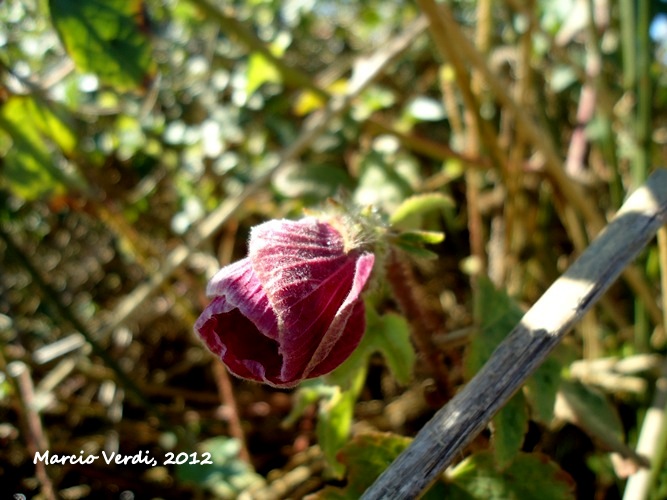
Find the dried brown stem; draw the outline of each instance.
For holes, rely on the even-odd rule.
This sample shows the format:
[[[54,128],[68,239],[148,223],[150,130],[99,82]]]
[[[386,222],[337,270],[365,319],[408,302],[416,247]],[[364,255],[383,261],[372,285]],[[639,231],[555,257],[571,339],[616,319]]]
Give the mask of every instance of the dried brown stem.
[[[24,425],[25,437],[30,456],[34,457],[37,452],[44,454],[48,449],[48,442],[42,426],[41,418],[35,409],[34,396],[34,385],[27,366],[23,362],[15,361],[7,365],[8,372],[15,381],[20,402],[19,409]],[[48,500],[55,500],[56,496],[52,482],[46,470],[44,461],[38,460],[35,464],[36,475],[41,485],[41,494]]]
[[[434,379],[443,402],[449,398],[450,390],[447,373],[440,353],[433,341],[433,335],[442,330],[442,322],[433,311],[426,307],[421,287],[417,282],[409,265],[396,250],[392,249],[389,253],[386,264],[386,276],[392,288],[396,300],[399,304],[404,314],[410,323],[414,341],[418,351],[426,363]]]

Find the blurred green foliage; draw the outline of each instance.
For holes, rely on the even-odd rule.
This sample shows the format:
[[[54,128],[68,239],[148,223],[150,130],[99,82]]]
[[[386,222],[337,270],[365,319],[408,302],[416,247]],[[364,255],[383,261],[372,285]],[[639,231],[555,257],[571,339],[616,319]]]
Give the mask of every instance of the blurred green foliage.
[[[190,329],[202,305],[205,280],[220,264],[243,256],[249,227],[264,219],[301,216],[304,209],[320,209],[329,196],[360,206],[373,205],[395,246],[410,254],[423,318],[436,318],[431,347],[451,379],[442,384],[453,390],[473,376],[522,315],[520,304],[531,304],[593,235],[592,224],[548,173],[545,151],[531,141],[497,93],[502,88],[556,152],[570,183],[601,216],[613,214],[627,194],[664,160],[667,141],[667,14],[659,0],[490,2],[462,0],[448,3],[460,27],[473,40],[494,79],[485,82],[467,60],[458,68],[426,33],[416,38],[360,93],[349,96],[353,77],[401,36],[429,2],[321,0],[253,1],[171,0],[7,0],[0,3],[0,275],[1,398],[6,446],[0,465],[24,491],[39,489],[17,420],[27,417],[14,408],[31,408],[5,368],[13,359],[29,363],[48,437],[62,449],[155,443],[151,406],[166,408],[171,425],[195,430],[197,440],[220,459],[210,471],[191,466],[168,472],[162,483],[141,470],[132,479],[156,496],[182,495],[170,480],[232,497],[258,477],[237,456],[241,442],[225,438],[233,425],[213,412],[209,396],[221,388]],[[480,442],[452,472],[451,495],[467,498],[524,498],[548,493],[555,499],[573,494],[562,455],[551,445],[551,458],[528,452],[549,447],[562,430],[554,421],[556,395],[568,399],[576,417],[567,420],[595,441],[606,438],[616,446],[635,438],[650,396],[603,386],[604,394],[572,379],[571,360],[649,353],[664,357],[667,345],[658,307],[625,283],[618,285],[560,353],[550,358],[493,421],[490,445]],[[356,353],[337,373],[298,390],[286,423],[294,424],[317,404],[317,422],[308,438],[320,442],[331,476],[348,478],[347,489],[325,489],[322,498],[353,498],[410,442],[397,434],[349,439],[361,403],[395,402],[433,377],[425,351],[414,353],[415,318],[403,316],[381,277],[371,293],[367,335]],[[111,368],[91,354],[47,299],[33,272],[42,274],[62,305],[100,334],[96,339],[145,392],[148,403],[127,402]],[[281,412],[273,392],[234,382],[244,420]],[[263,472],[292,458],[283,442],[264,463],[262,445],[287,432],[279,423],[267,433],[255,420],[248,443],[258,442],[252,464]],[[658,249],[651,249],[637,271],[650,296],[660,296]],[[93,492],[118,493],[94,475],[72,477],[59,472],[53,481],[62,489],[89,481]],[[317,114],[348,96],[352,100],[316,134],[308,135]],[[601,494],[623,491],[623,478],[613,477],[583,486]],[[139,313],[106,332],[128,297],[139,301]],[[414,433],[432,409],[425,403],[421,415],[392,432]],[[460,344],[443,334],[472,327],[475,333]],[[605,449],[586,450],[590,463],[607,464]],[[142,295],[142,286],[165,273],[155,293]],[[234,207],[217,227],[216,211],[227,202]],[[15,244],[37,271],[25,267],[11,252]],[[199,231],[214,226],[213,238],[197,241]],[[656,373],[646,368],[641,375],[652,383]],[[623,408],[625,434],[615,408]],[[666,476],[659,463],[653,477]]]

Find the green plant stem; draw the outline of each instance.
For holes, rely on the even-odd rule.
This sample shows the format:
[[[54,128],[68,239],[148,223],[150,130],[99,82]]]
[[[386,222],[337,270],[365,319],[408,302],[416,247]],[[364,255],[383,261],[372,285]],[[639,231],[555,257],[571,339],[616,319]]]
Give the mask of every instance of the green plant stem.
[[[650,0],[638,0],[637,38],[638,42],[636,59],[637,63],[637,118],[635,127],[636,133],[636,156],[633,165],[633,173],[632,177],[633,187],[641,185],[645,180],[649,170],[649,164],[651,140],[651,109],[652,93],[650,73],[650,42],[649,33],[651,4]]]
[[[634,86],[636,78],[635,51],[635,29],[634,0],[620,0],[619,4],[620,12],[619,16],[621,32],[621,42],[623,65],[623,85],[626,90],[630,89]]]
[[[637,187],[645,181],[649,170],[649,163],[651,144],[651,109],[652,93],[650,75],[650,42],[649,35],[650,13],[650,0],[638,0],[638,6],[637,27],[636,31],[638,43],[636,55],[637,75],[636,87],[637,103],[637,111],[635,125],[635,152],[632,164],[632,188]],[[647,319],[647,313],[645,305],[636,299],[635,308],[635,344],[638,352],[647,352],[649,348],[650,325]]]

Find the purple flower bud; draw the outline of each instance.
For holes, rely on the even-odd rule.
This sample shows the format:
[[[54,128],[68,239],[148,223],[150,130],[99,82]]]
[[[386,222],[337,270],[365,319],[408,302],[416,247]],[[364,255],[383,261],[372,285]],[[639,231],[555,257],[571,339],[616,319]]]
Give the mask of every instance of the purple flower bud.
[[[221,269],[210,281],[206,292],[213,300],[196,321],[195,330],[211,351],[219,356],[234,375],[282,388],[293,387],[303,380],[329,373],[347,359],[360,342],[365,329],[365,310],[360,295],[370,275],[374,262],[374,255],[361,249],[347,248],[345,239],[332,225],[310,217],[298,221],[280,220],[269,221],[251,229],[248,257]]]

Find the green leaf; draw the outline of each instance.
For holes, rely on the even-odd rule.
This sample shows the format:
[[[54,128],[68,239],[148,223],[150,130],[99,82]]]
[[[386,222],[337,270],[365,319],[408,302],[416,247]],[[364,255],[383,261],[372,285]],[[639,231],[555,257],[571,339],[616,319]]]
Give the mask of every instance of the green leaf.
[[[411,438],[389,433],[378,433],[360,434],[348,442],[338,455],[341,462],[347,466],[348,470],[347,484],[345,488],[327,487],[311,497],[317,500],[358,500],[364,492],[410,443]],[[446,489],[442,483],[437,483],[420,498],[427,500],[446,498]]]
[[[528,429],[528,416],[525,399],[522,392],[518,391],[493,418],[491,426],[494,449],[494,455],[497,463],[500,468],[504,468],[511,463],[520,450],[523,444],[525,434]]]
[[[78,69],[83,72],[96,74],[101,81],[123,91],[145,86],[155,70],[155,63],[152,57],[149,41],[143,1],[139,0],[48,0],[52,21],[67,51]]]
[[[480,277],[476,291],[474,315],[480,331],[474,336],[467,354],[465,366],[467,377],[471,378],[486,362],[499,344],[522,318],[523,313],[516,303],[503,291],[496,290],[494,286],[488,278]]]
[[[401,203],[392,214],[390,218],[391,224],[396,227],[409,228],[416,228],[421,226],[421,216],[429,212],[451,208],[454,204],[451,198],[439,193],[425,194],[410,196]]]
[[[438,258],[438,254],[430,250],[426,249],[422,247],[397,241],[394,244],[403,251],[412,255],[415,257],[426,260],[433,260]]]
[[[270,62],[265,56],[258,52],[253,52],[249,58],[247,72],[247,80],[246,91],[248,95],[251,95],[265,83],[279,83],[282,81],[280,73],[273,63]]]
[[[63,191],[69,185],[80,185],[81,181],[66,173],[57,163],[58,158],[73,151],[77,142],[76,135],[70,123],[65,109],[55,103],[48,103],[30,97],[13,96],[0,109],[0,141],[4,154],[4,167],[2,171],[3,178],[13,192],[24,199],[32,200],[48,194],[52,194]]]
[[[449,476],[450,481],[468,495],[454,495],[447,498],[466,498],[484,500],[527,500],[531,499],[550,500],[566,500],[575,498],[574,487],[574,482],[570,476],[546,456],[538,453],[520,453],[507,469],[497,470],[492,452],[482,452],[472,455],[455,467]]]
[[[356,436],[346,444],[339,454],[339,460],[348,467],[348,483],[344,489],[328,487],[315,495],[316,499],[322,500],[345,499],[358,499],[363,493],[388,466],[411,442],[411,438],[388,433],[369,433]]]
[[[317,428],[318,441],[335,477],[342,477],[344,466],[335,459],[337,453],[347,441],[353,417],[354,405],[362,389],[366,378],[368,358],[373,352],[382,352],[390,370],[399,383],[406,385],[410,382],[415,359],[415,354],[410,339],[409,325],[402,316],[390,313],[380,316],[375,311],[373,307],[366,307],[367,328],[361,343],[352,355],[335,371],[323,378],[330,384],[339,384],[332,387],[334,392],[321,400]],[[321,389],[316,393],[303,394],[309,400],[324,394]]]
[[[287,417],[283,420],[282,425],[288,427],[294,425],[298,419],[302,416],[307,408],[322,398],[330,398],[340,389],[334,385],[331,385],[325,382],[325,378],[321,377],[315,379],[307,380],[301,383],[295,393],[294,403],[290,412]]]
[[[615,443],[622,445],[624,432],[622,423],[615,406],[600,392],[579,382],[567,381],[563,380],[561,384],[560,392],[571,411],[570,421],[578,426],[597,441],[605,443]],[[615,446],[617,449],[623,446]]]
[[[338,390],[331,399],[321,401],[316,431],[319,445],[327,461],[332,475],[337,478],[342,478],[345,472],[345,466],[336,459],[338,453],[348,440],[353,417],[355,403],[358,396],[358,391],[349,390],[344,392]]]
[[[534,419],[548,425],[553,420],[556,397],[560,386],[561,380],[562,364],[553,357],[549,356],[528,380],[525,386],[525,394],[528,402],[532,410],[532,415]]]
[[[307,203],[313,203],[320,202],[331,196],[335,195],[342,188],[352,188],[352,181],[345,170],[334,166],[326,165],[298,165],[288,166],[281,170],[274,176],[273,183],[274,188],[281,196],[291,199],[302,199]]]
[[[400,384],[406,385],[410,382],[416,357],[410,338],[410,328],[404,317],[390,312],[380,317],[371,307],[367,307],[367,330],[365,335],[368,339],[368,344],[371,350],[381,352],[391,372]]]
[[[371,151],[361,160],[361,171],[358,186],[354,194],[354,202],[360,206],[372,205],[390,212],[396,209],[406,197],[412,195],[412,189],[408,177],[393,166],[389,164],[386,158],[378,152]]]
[[[189,455],[186,462],[176,466],[176,476],[180,481],[193,483],[213,494],[218,498],[230,499],[237,498],[238,494],[254,483],[263,482],[262,478],[245,462],[237,457],[240,450],[240,443],[236,439],[224,437],[216,437],[201,442],[197,447],[197,459],[201,462],[206,457],[203,453],[210,453],[210,460],[213,464],[193,463]],[[176,460],[179,454],[175,453]]]
[[[435,231],[406,231],[399,234],[397,238],[398,241],[410,244],[415,244],[419,245],[424,244],[438,244],[445,240],[445,236],[443,233]]]
[[[379,351],[383,356],[390,371],[399,383],[406,385],[411,381],[416,355],[410,339],[410,331],[408,323],[403,316],[391,313],[379,316],[371,304],[367,304],[366,311],[366,331],[360,344],[350,357],[338,368],[333,372],[325,377],[328,383],[340,385],[344,389],[351,387],[350,381],[356,379],[356,374],[359,369],[366,368],[369,356]]]
[[[496,348],[512,330],[523,316],[522,309],[503,291],[497,290],[488,279],[483,277],[478,280],[475,301],[475,317],[480,327],[478,334],[472,340],[465,362],[466,376],[471,379],[488,360]],[[511,399],[506,406],[494,419],[494,444],[497,458],[501,464],[506,464],[521,446],[527,427],[528,416],[526,406],[526,398],[521,394]],[[545,422],[551,421],[557,392],[560,382],[561,364],[553,358],[548,358],[532,377],[528,379],[525,390],[536,417]]]

